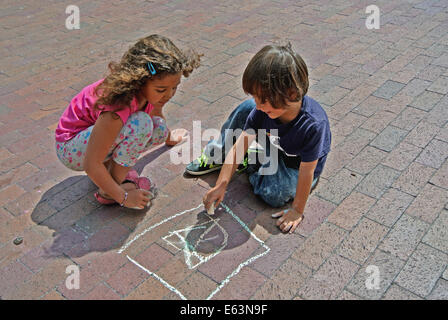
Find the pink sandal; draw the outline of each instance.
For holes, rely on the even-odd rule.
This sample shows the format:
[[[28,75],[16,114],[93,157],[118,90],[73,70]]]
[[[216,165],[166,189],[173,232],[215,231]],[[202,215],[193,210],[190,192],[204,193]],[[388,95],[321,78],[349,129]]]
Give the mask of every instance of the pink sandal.
[[[146,190],[150,192],[149,198],[151,200],[155,198],[156,192],[155,186],[149,178],[143,177],[139,177],[137,171],[136,171],[132,169],[127,174],[123,183],[129,182],[133,183],[138,187],[136,188]],[[99,192],[95,192],[94,196],[98,202],[104,205],[109,205],[118,203],[113,199],[109,199],[102,196]]]

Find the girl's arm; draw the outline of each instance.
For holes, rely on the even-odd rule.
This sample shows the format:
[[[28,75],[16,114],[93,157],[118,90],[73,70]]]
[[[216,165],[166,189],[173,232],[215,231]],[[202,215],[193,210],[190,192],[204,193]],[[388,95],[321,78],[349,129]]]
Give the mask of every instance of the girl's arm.
[[[111,112],[102,112],[96,122],[91,134],[88,144],[85,157],[84,168],[87,174],[96,185],[103,190],[116,201],[119,203],[123,202],[125,192],[112,177],[103,162],[120,131],[123,126],[122,120],[115,114]]]
[[[209,190],[206,194],[203,201],[206,209],[208,210],[212,203],[216,202],[215,207],[217,207],[224,197],[226,189],[233,175],[238,167],[239,163],[241,163],[250,145],[256,137],[256,135],[251,135],[244,131],[242,133],[227,155],[224,163],[222,167],[218,178],[215,187]]]

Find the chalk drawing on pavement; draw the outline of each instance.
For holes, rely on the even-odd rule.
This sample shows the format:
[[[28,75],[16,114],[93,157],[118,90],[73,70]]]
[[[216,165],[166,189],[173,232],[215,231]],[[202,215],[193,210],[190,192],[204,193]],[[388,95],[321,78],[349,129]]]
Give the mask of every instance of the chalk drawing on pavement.
[[[219,224],[220,219],[207,215],[209,220],[193,226],[189,226],[168,232],[169,233],[161,239],[177,249],[183,251],[186,266],[190,269],[194,269],[210,260],[224,250],[227,245],[229,238],[228,232]],[[249,258],[241,263],[224,279],[219,284],[209,295],[206,300],[210,299],[215,295],[229,282],[231,278],[238,274],[242,268],[265,255],[270,251],[270,248],[251,231],[245,223],[228,208],[225,204],[221,202],[222,207],[249,235],[265,250],[260,253]],[[167,218],[149,227],[122,246],[118,253],[122,253],[138,239],[151,230],[167,222],[185,214],[199,209],[204,205],[200,203],[197,207],[183,211]],[[128,260],[147,273],[156,279],[168,289],[176,294],[183,300],[188,300],[179,290],[155,273],[149,270],[134,259],[126,255]]]

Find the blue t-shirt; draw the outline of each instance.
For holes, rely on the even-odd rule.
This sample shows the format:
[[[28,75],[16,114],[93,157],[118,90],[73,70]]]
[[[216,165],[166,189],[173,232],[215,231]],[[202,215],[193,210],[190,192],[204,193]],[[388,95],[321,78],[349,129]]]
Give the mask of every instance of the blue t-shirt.
[[[256,131],[259,129],[265,129],[271,143],[281,151],[279,154],[283,153],[285,164],[289,167],[299,168],[301,161],[305,162],[318,161],[313,177],[318,177],[322,172],[331,143],[331,135],[329,121],[327,116],[324,110],[318,102],[307,96],[303,96],[301,109],[297,117],[290,122],[285,124],[276,119],[272,119],[265,113],[254,108],[247,118],[244,130],[253,129]],[[278,136],[274,136],[269,133],[273,129],[278,129]]]

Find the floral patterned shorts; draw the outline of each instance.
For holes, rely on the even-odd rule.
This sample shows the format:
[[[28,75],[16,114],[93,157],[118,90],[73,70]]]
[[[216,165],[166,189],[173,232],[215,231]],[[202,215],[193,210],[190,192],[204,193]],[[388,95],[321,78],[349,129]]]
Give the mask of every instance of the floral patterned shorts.
[[[140,154],[145,152],[152,146],[163,143],[167,138],[168,134],[168,130],[164,119],[160,117],[150,117],[146,112],[136,112],[130,116],[111,147],[108,155],[104,161],[112,158],[117,164],[127,167],[133,167],[136,163]],[[94,126],[92,126],[77,134],[72,140],[64,142],[56,142],[56,152],[59,159],[67,168],[78,171],[83,171],[83,164],[90,135]]]

